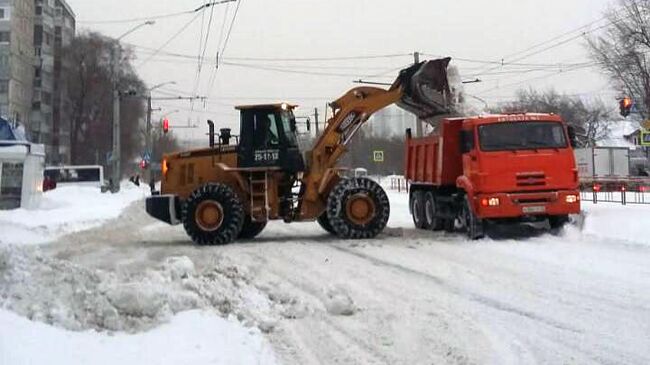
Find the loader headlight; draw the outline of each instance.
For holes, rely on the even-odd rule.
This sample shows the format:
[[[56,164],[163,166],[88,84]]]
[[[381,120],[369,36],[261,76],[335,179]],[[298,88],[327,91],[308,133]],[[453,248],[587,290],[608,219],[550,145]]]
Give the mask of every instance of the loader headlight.
[[[579,197],[576,195],[567,195],[565,199],[567,201],[565,202],[570,204],[574,203],[577,203],[579,201]]]
[[[163,159],[161,166],[162,173],[165,178],[169,169],[168,163],[167,159]]]

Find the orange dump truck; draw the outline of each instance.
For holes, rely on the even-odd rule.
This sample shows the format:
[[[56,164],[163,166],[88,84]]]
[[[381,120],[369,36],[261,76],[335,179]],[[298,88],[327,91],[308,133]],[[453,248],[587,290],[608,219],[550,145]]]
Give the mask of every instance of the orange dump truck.
[[[576,133],[556,114],[504,114],[463,118],[452,118],[442,120],[433,134],[422,138],[413,138],[407,130],[405,176],[411,185],[410,196],[410,210],[417,228],[431,230],[464,230],[470,239],[483,238],[486,223],[502,223],[547,220],[553,229],[561,228],[569,219],[569,215],[580,213],[580,200],[578,174],[573,149]]]

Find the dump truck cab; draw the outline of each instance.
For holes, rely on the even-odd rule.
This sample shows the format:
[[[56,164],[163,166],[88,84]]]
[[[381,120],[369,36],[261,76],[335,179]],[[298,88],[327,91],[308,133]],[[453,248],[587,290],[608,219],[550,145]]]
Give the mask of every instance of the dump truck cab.
[[[240,111],[241,118],[240,123],[240,141],[238,149],[239,166],[243,168],[274,167],[280,167],[284,171],[290,173],[304,172],[305,166],[298,143],[296,121],[293,111],[297,106],[285,103],[277,104],[252,105],[235,107]]]
[[[491,222],[548,220],[552,227],[557,228],[566,223],[569,214],[576,214],[580,212],[578,172],[572,147],[574,138],[573,132],[557,114],[519,113],[443,119],[434,134],[423,138],[407,138],[407,157],[406,176],[412,185],[411,196],[411,212],[418,228],[451,230],[459,226],[466,230],[471,238],[482,237],[484,223]]]
[[[480,117],[468,119],[463,122],[462,132],[472,134],[463,139],[462,154],[463,175],[457,180],[457,186],[473,193],[474,208],[479,216],[485,218],[516,218],[522,215],[544,214],[553,216],[579,213],[578,173],[571,144],[571,137],[566,126],[560,116],[552,114],[532,114],[531,113]]]

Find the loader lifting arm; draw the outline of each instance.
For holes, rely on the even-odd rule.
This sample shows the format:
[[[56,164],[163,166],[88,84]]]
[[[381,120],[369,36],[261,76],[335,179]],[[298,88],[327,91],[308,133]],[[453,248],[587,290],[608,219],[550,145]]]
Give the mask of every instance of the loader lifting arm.
[[[351,89],[344,95],[330,104],[334,112],[333,117],[328,120],[326,128],[316,141],[307,161],[307,171],[302,179],[303,185],[299,201],[299,220],[313,220],[323,212],[329,191],[339,178],[334,167],[347,150],[347,146],[364,123],[376,112],[393,104],[413,113],[420,119],[426,119],[445,114],[449,114],[453,109],[451,92],[447,76],[447,68],[451,58],[446,58],[419,63],[401,71],[397,79],[388,90],[375,87],[359,87]]]

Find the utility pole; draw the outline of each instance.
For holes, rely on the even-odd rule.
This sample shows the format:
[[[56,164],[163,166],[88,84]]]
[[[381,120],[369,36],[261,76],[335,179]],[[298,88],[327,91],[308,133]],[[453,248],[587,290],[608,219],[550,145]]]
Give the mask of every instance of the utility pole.
[[[112,183],[111,190],[114,194],[120,191],[121,172],[121,155],[120,151],[121,147],[120,132],[120,92],[118,86],[119,60],[118,51],[119,44],[114,44],[111,50],[112,68],[113,107],[113,151],[111,156],[112,162]]]
[[[316,133],[316,137],[318,137],[320,131],[319,130],[319,117],[318,108],[314,108],[315,125]]]
[[[152,99],[150,91],[147,97],[147,106],[146,129],[145,151],[145,155],[149,156],[153,156],[152,145],[153,147],[152,134]],[[145,181],[151,183],[153,175],[150,166],[146,171],[145,177]],[[146,162],[151,162],[150,160]]]
[[[119,37],[115,39],[115,43],[112,45],[110,54],[112,65],[111,79],[112,77],[113,99],[113,149],[111,157],[113,164],[111,192],[116,193],[120,191],[121,172],[121,160],[120,117],[120,101],[119,80],[119,71],[121,55],[120,41],[128,35],[145,26],[155,25],[155,21],[146,21],[135,26]]]
[[[416,117],[416,136],[419,137],[423,137],[423,127],[422,122],[420,118]],[[420,53],[416,51],[415,53],[414,51],[414,64],[416,64],[420,63]]]

